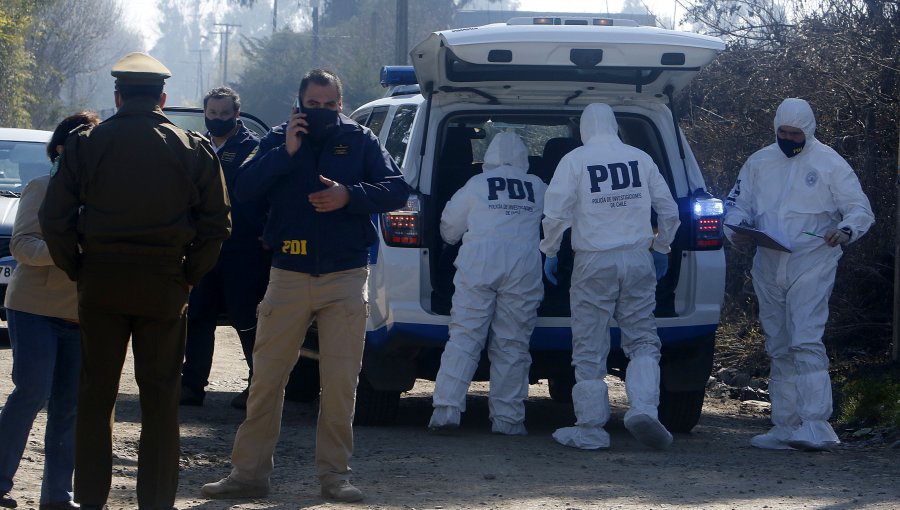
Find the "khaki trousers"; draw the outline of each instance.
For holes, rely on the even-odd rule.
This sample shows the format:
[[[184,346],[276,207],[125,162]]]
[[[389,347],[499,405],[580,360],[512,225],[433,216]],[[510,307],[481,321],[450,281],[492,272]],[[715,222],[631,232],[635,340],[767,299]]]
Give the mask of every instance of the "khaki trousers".
[[[245,419],[238,429],[233,447],[231,479],[256,484],[267,483],[274,466],[273,455],[280,432],[285,387],[296,361],[307,330],[313,319],[318,321],[321,393],[316,436],[316,470],[321,484],[328,485],[350,477],[349,459],[353,449],[352,421],[354,412],[356,388],[362,361],[367,311],[365,287],[369,269],[364,267],[318,276],[273,268],[266,294],[258,308],[258,327],[253,356],[254,373],[251,383]]]

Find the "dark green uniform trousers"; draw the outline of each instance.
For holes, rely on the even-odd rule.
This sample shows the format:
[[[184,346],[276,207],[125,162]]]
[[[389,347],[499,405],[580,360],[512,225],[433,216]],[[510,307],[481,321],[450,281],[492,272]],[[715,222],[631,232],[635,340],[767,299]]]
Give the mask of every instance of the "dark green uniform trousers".
[[[76,430],[75,499],[83,505],[102,505],[106,503],[111,486],[112,460],[112,432],[120,378],[130,337],[132,343],[135,377],[139,390],[141,414],[141,430],[138,457],[137,498],[140,510],[171,509],[174,504],[178,481],[180,451],[179,410],[181,367],[185,349],[187,288],[180,265],[160,264],[130,266],[106,263],[101,265],[86,264],[79,278],[79,314],[82,336],[82,366]],[[149,309],[163,316],[145,316],[136,312]]]

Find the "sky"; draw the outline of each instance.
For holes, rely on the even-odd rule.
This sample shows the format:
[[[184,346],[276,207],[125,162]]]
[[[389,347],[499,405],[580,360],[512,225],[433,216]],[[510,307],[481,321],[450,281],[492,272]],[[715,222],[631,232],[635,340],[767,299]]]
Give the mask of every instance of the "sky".
[[[529,11],[578,12],[595,12],[599,11],[620,12],[625,0],[519,0],[519,9]],[[140,23],[140,20],[152,19],[157,15],[156,4],[158,0],[119,0],[122,4],[126,14],[128,23],[135,27],[146,27],[147,23]],[[670,20],[674,17],[679,18],[685,13],[683,8],[678,0],[640,0],[648,9],[659,18]],[[145,38],[150,46],[157,36],[152,29],[143,28]],[[504,1],[492,3],[498,9],[503,8]],[[269,0],[259,0],[265,2]]]

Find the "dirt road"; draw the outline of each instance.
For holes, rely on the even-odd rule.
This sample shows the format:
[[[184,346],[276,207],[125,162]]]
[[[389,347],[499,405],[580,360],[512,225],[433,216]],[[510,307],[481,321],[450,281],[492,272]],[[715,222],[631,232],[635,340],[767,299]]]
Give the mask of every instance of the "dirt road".
[[[220,328],[209,396],[203,408],[182,408],[182,474],[176,505],[181,509],[317,509],[321,508],[416,509],[715,509],[895,509],[900,507],[900,449],[855,447],[849,444],[832,453],[770,452],[750,448],[748,438],[767,429],[767,417],[749,410],[742,413],[739,402],[709,396],[700,424],[689,434],[676,435],[673,447],[664,453],[648,450],[632,439],[621,423],[626,404],[622,384],[611,379],[613,417],[607,428],[613,439],[609,451],[581,451],[558,446],[549,436],[556,428],[574,423],[572,406],[551,402],[545,381],[531,387],[527,410],[528,437],[492,436],[487,415],[486,384],[477,382],[471,389],[461,437],[433,437],[424,430],[430,414],[431,383],[422,381],[402,399],[399,420],[392,428],[357,427],[353,481],[367,494],[360,505],[327,504],[319,497],[312,459],[316,410],[312,405],[287,403],[269,499],[254,501],[208,501],[199,496],[199,486],[228,474],[231,444],[244,413],[228,406],[231,398],[243,388],[245,368],[236,336]],[[134,496],[139,425],[137,394],[130,360],[126,362],[117,412],[113,488],[110,498],[110,509],[136,509]],[[40,413],[12,490],[20,509],[36,509],[39,498],[45,414]],[[0,349],[0,404],[10,392],[11,351]]]

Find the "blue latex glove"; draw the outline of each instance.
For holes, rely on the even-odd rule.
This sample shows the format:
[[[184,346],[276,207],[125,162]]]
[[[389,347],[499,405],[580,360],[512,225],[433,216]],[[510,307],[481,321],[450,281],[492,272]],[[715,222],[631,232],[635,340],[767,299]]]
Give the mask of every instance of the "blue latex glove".
[[[664,277],[667,272],[668,268],[668,254],[664,254],[657,251],[651,249],[651,253],[653,258],[654,265],[656,273],[656,277],[657,281]]]
[[[558,265],[558,258],[554,256],[555,257],[547,257],[544,264],[544,274],[547,279],[551,284],[555,285],[559,284],[558,283],[556,276]]]

